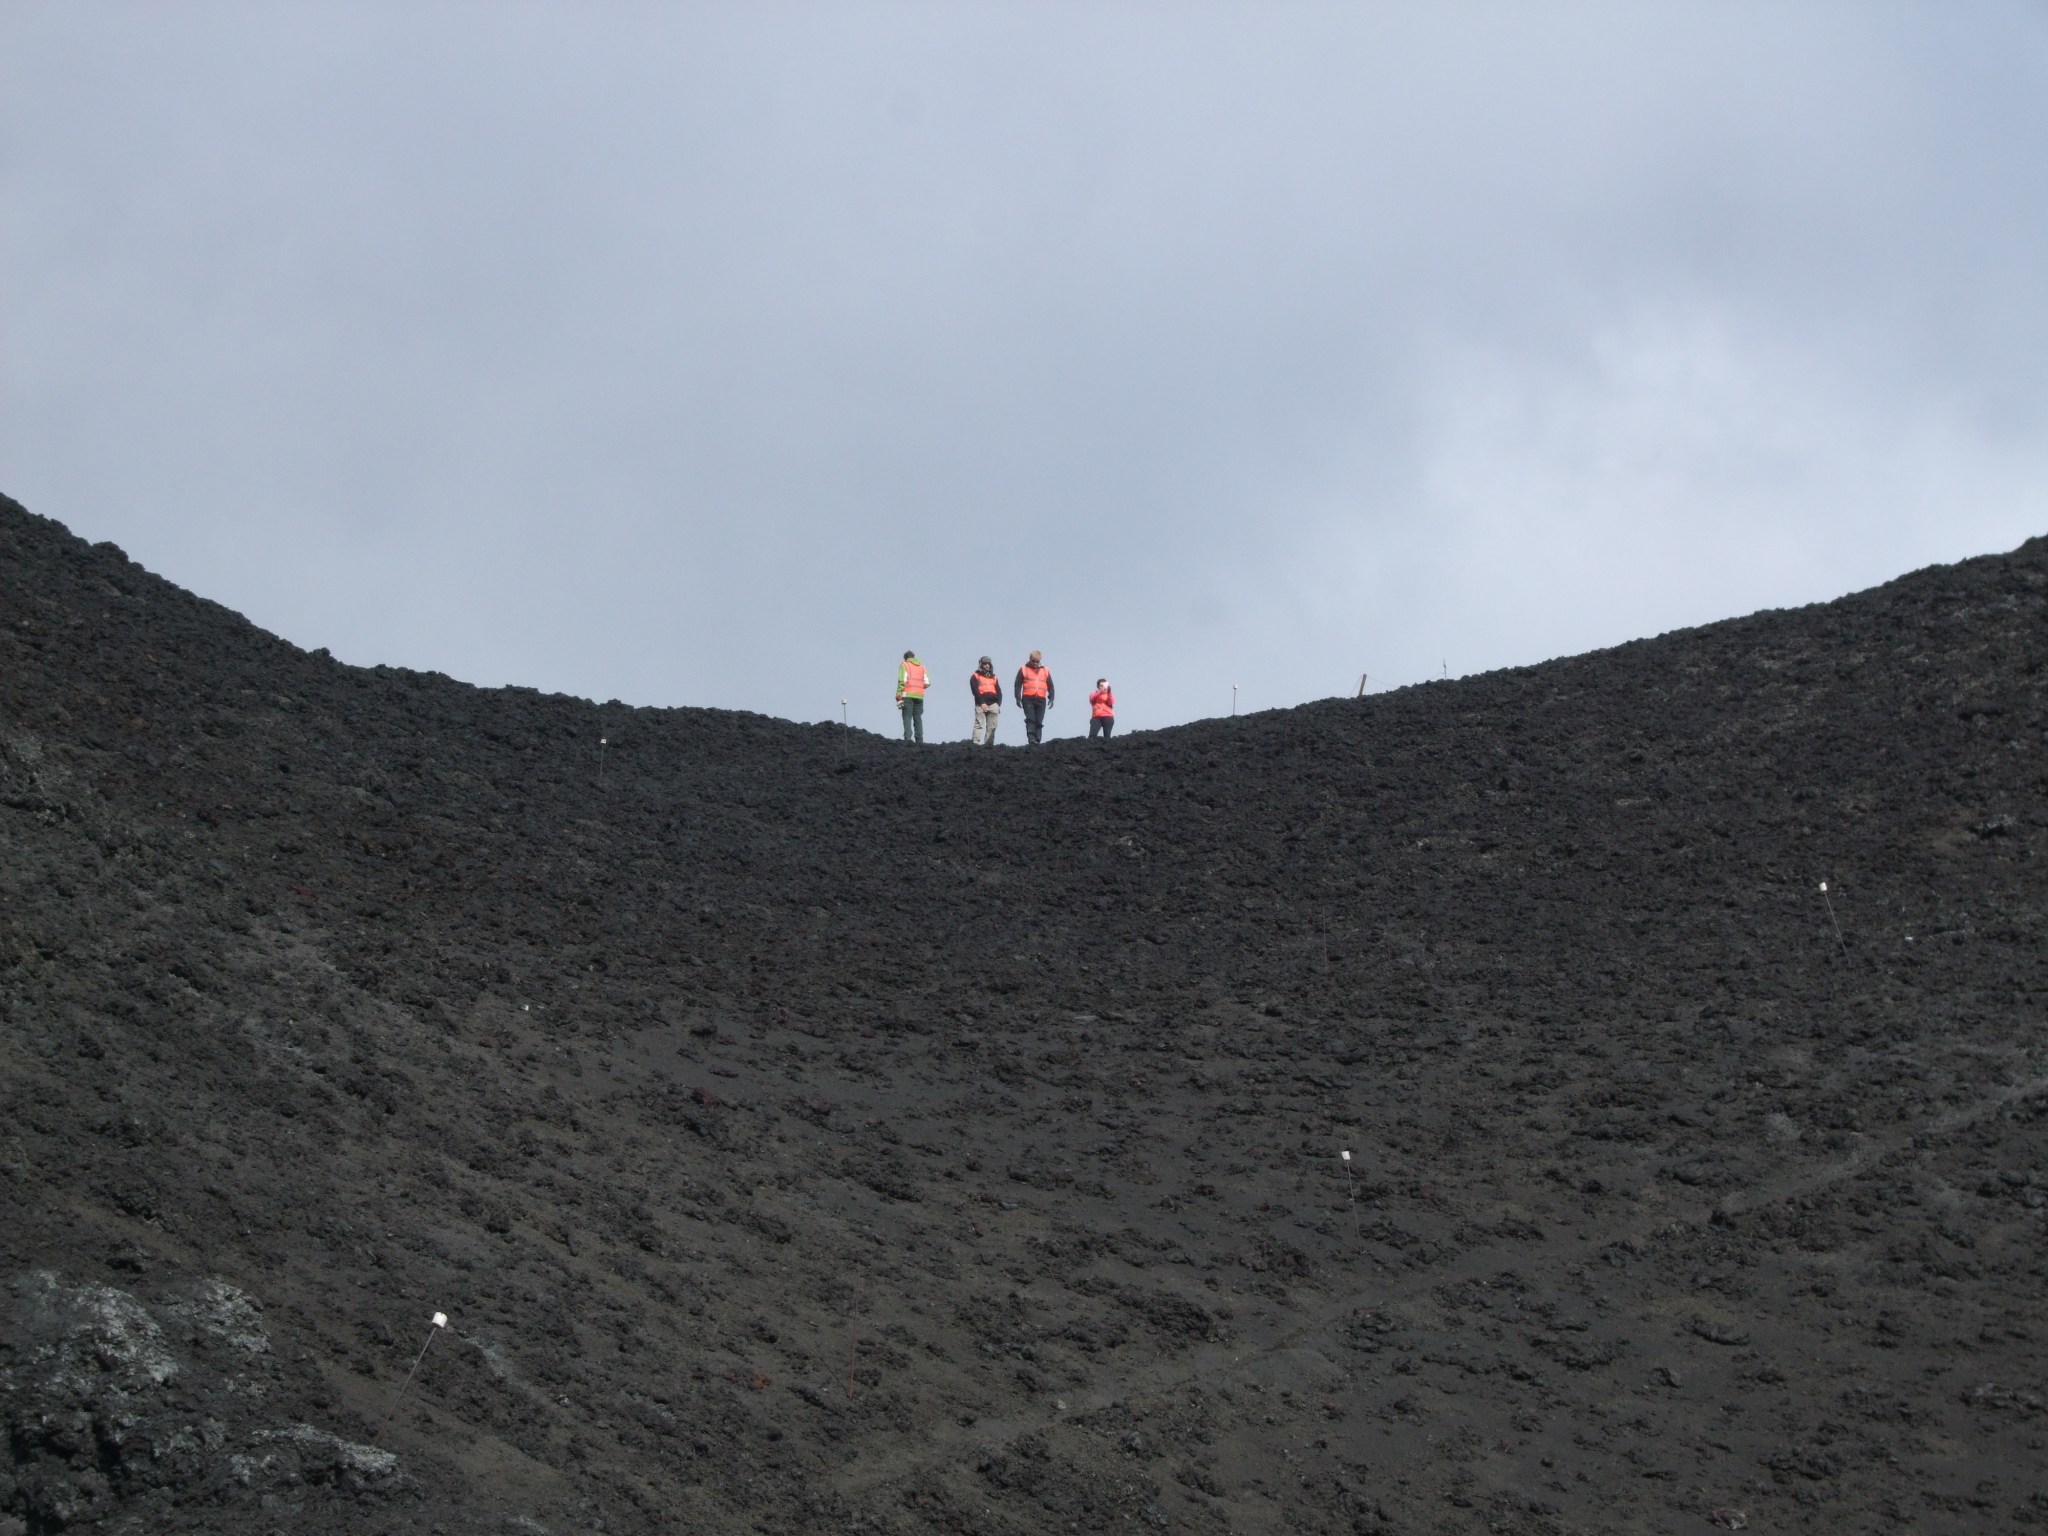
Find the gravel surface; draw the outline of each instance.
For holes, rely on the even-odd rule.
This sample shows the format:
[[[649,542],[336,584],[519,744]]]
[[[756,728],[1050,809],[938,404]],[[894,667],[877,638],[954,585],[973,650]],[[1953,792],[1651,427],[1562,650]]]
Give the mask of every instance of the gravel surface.
[[[1185,1532],[1988,1531],[2048,1525],[2048,539],[1802,611],[1771,612],[1539,666],[1087,744],[975,751],[719,711],[635,709],[338,662],[297,649],[0,497],[0,1532]]]

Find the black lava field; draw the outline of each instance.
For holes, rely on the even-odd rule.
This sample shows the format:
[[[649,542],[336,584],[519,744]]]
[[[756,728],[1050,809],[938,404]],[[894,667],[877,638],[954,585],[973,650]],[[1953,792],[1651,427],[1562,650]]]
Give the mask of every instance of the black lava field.
[[[768,1533],[1995,1531],[2048,1525],[2048,539],[1799,611],[1770,612],[1542,665],[1117,739],[976,752],[720,711],[613,706],[310,655],[0,497],[0,1532]]]

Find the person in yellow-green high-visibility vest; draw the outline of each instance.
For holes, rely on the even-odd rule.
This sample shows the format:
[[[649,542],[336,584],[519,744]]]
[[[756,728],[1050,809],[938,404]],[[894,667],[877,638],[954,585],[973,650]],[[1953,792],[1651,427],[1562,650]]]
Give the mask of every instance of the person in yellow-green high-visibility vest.
[[[922,713],[927,684],[926,669],[913,651],[905,651],[896,686],[896,699],[903,723],[903,740],[923,743]]]

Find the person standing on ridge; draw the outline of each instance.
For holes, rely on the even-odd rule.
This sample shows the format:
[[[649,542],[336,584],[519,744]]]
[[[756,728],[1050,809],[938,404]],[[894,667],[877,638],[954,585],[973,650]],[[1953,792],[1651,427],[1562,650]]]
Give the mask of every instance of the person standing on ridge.
[[[1000,708],[1001,696],[1000,683],[994,672],[991,657],[982,656],[976,671],[970,675],[970,686],[975,708],[971,744],[994,746]]]
[[[903,723],[903,740],[923,743],[922,715],[927,683],[926,670],[913,651],[905,651],[896,686],[896,699]]]
[[[1091,715],[1089,729],[1089,740],[1093,741],[1099,738],[1106,742],[1111,737],[1115,722],[1115,703],[1113,693],[1107,678],[1098,679],[1095,689],[1090,695]]]
[[[1017,672],[1013,685],[1013,696],[1023,712],[1028,744],[1040,744],[1045,714],[1054,702],[1054,686],[1049,669],[1043,665],[1041,652],[1035,650],[1030,653],[1029,659]]]

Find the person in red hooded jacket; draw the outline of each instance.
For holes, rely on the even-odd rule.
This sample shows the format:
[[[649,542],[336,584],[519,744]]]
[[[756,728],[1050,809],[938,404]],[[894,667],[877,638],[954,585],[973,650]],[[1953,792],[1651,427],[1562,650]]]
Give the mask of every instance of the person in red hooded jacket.
[[[1099,738],[1106,741],[1111,737],[1115,722],[1115,703],[1113,693],[1107,678],[1098,679],[1095,689],[1089,696],[1091,711],[1089,738],[1092,742]]]

